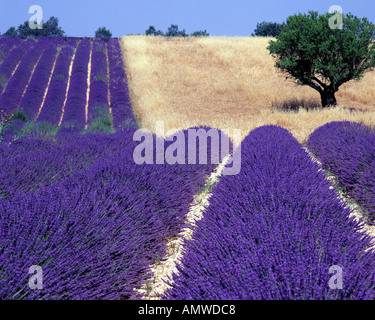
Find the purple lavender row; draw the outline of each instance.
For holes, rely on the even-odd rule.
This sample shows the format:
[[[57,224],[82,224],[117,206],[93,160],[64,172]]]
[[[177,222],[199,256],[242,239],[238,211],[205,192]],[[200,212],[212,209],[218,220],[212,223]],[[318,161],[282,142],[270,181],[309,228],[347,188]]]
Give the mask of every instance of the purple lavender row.
[[[67,133],[62,128],[53,140],[42,140],[34,138],[29,135],[9,146],[0,148],[0,167],[4,169],[0,173],[0,195],[7,200],[11,200],[16,193],[37,192],[41,187],[50,185],[57,181],[63,180],[79,170],[92,164],[101,157],[111,153],[118,152],[125,148],[118,140],[116,135],[83,135]],[[211,159],[211,150],[207,149],[208,159]],[[166,148],[173,143],[170,141],[165,141]],[[188,154],[188,143],[185,146],[185,154]],[[199,154],[197,153],[195,162],[199,163]],[[207,175],[213,167],[208,166]],[[129,131],[129,134],[133,135],[135,131]],[[201,130],[208,130],[208,128],[201,128]]]
[[[375,132],[368,127],[358,123],[346,121],[328,123],[316,129],[310,136],[307,142],[307,146],[318,158],[321,162],[324,169],[328,170],[336,176],[338,185],[364,209],[364,213],[369,220],[369,224],[375,224],[375,147]]]
[[[48,122],[55,126],[59,124],[61,114],[66,94],[67,86],[69,78],[69,70],[71,62],[74,52],[72,48],[68,46],[62,48],[56,62],[54,73],[53,73],[50,85],[48,89],[44,104],[44,105],[38,118],[37,119],[38,122]]]
[[[8,83],[13,72],[23,57],[28,51],[35,43],[33,40],[29,39],[24,41],[17,47],[11,51],[3,62],[0,67],[0,94],[2,94]],[[7,110],[6,106],[1,105],[2,110]]]
[[[127,299],[137,297],[133,288],[140,288],[150,274],[150,265],[166,253],[165,238],[176,236],[184,225],[184,221],[194,194],[204,186],[205,178],[215,168],[216,164],[201,165],[135,164],[133,158],[133,152],[138,143],[133,140],[134,129],[129,129],[110,135],[94,135],[91,141],[107,147],[112,151],[89,167],[78,171],[74,175],[52,185],[41,189],[35,194],[30,192],[19,193],[9,201],[0,198],[0,211],[2,215],[0,222],[0,242],[2,246],[0,257],[3,266],[0,281],[0,299],[13,299]],[[32,265],[40,265],[43,269],[43,290],[32,290],[27,285],[29,277],[28,268]],[[82,145],[82,141],[73,142],[80,134],[73,132],[58,133],[58,140],[69,141],[77,147]],[[153,150],[156,150],[156,138],[153,134]],[[91,139],[89,133],[80,139]],[[172,142],[166,142],[165,147],[169,147]],[[183,135],[187,140],[187,131]]]
[[[90,91],[88,109],[88,124],[90,125],[95,118],[107,115],[109,115],[108,94],[107,62],[106,53],[106,46],[103,40],[99,39],[93,43],[92,58],[91,70]]]
[[[28,119],[33,121],[37,115],[40,107],[42,103],[44,96],[56,57],[58,52],[56,46],[50,45],[43,53],[31,79],[30,83],[20,104],[20,109],[22,109],[28,118]]]
[[[109,64],[110,80],[110,103],[112,108],[113,122],[114,127],[116,128],[130,127],[137,128],[138,126],[136,122],[131,104],[126,74],[123,61],[121,48],[118,39],[110,39],[107,44]]]
[[[1,64],[11,50],[12,50],[20,44],[22,40],[18,37],[14,38],[11,38],[4,36],[1,44],[0,45],[0,64]]]
[[[51,185],[70,176],[75,172],[91,165],[108,152],[118,150],[119,146],[116,143],[115,136],[74,135],[67,139],[59,134],[56,138],[55,142],[46,140],[45,142],[27,136],[18,142],[12,145],[4,151],[3,155],[0,150],[0,167],[4,169],[0,171],[0,196],[8,200],[12,200],[17,193],[36,192],[42,187]]]
[[[83,40],[78,46],[75,58],[73,65],[68,95],[62,122],[62,126],[71,126],[79,130],[84,130],[86,119],[85,111],[87,95],[87,87],[88,65],[90,56],[91,44],[89,40]]]
[[[34,68],[38,60],[42,53],[47,47],[51,42],[47,39],[41,39],[25,54],[22,60],[13,76],[9,81],[7,86],[0,98],[0,106],[8,112],[14,112],[18,107],[24,91],[29,82],[31,76]]]
[[[287,300],[375,299],[375,253],[367,250],[373,240],[361,231],[362,227],[353,218],[349,218],[350,212],[339,200],[330,183],[298,142],[287,130],[277,126],[263,126],[252,131],[242,142],[241,163],[241,171],[238,175],[224,176],[214,190],[208,208],[204,213],[202,220],[198,221],[191,240],[185,241],[182,265],[178,267],[179,273],[173,277],[174,282],[165,295],[165,299],[196,300],[234,299],[243,300]],[[343,276],[340,288],[340,267]],[[337,272],[337,278],[332,278],[334,272]]]

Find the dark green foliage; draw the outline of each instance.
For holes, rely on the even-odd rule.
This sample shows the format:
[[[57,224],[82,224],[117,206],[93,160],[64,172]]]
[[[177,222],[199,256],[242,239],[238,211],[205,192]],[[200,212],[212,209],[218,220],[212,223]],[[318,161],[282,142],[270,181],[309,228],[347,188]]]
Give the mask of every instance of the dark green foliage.
[[[159,36],[163,36],[165,34],[160,30],[156,30],[154,26],[149,26],[149,28],[145,31],[145,35]]]
[[[15,27],[11,27],[3,34],[6,35],[13,36],[18,35],[17,30]]]
[[[23,24],[19,25],[17,29],[14,27],[9,28],[5,35],[10,35],[33,36],[48,36],[63,37],[65,34],[61,27],[58,26],[59,21],[57,17],[52,16],[45,22],[43,22],[43,28],[41,29],[31,29],[29,26],[29,21],[25,21]]]
[[[22,122],[26,122],[28,121],[27,116],[22,109],[17,109],[14,114],[13,117],[14,120],[18,119],[19,120],[24,121]]]
[[[104,27],[100,27],[102,28],[98,28],[95,33],[95,37],[98,38],[111,38],[112,36],[112,32],[111,34],[110,30],[109,30]]]
[[[268,22],[264,21],[260,23],[257,23],[256,29],[254,31],[253,36],[275,37],[279,35],[283,28],[283,25],[275,22]]]
[[[145,35],[159,36],[174,37],[187,37],[189,36],[194,37],[209,36],[209,34],[206,30],[202,31],[202,30],[195,31],[190,34],[186,33],[185,29],[181,30],[180,31],[178,25],[171,24],[166,33],[160,30],[155,30],[157,29],[153,26],[149,26],[149,28],[145,31]]]
[[[187,37],[188,35],[185,30],[186,29],[180,30],[179,31],[178,25],[175,25],[171,24],[171,25],[168,29],[165,35],[165,36],[170,37]]]
[[[321,96],[321,103],[323,107],[337,104],[334,94],[341,85],[353,79],[361,79],[365,71],[372,70],[375,66],[375,48],[372,39],[375,30],[375,26],[365,18],[358,18],[350,13],[343,17],[343,29],[330,29],[329,20],[334,14],[319,14],[313,10],[306,14],[298,14],[288,17],[282,31],[276,41],[270,41],[268,49],[276,60],[276,67],[287,74],[287,78],[296,79],[298,84],[307,85],[318,91]]]
[[[203,31],[201,30],[197,31],[196,31],[190,34],[190,36],[194,37],[209,36],[209,32],[208,34],[206,30]]]
[[[93,133],[113,133],[114,131],[112,118],[108,111],[108,106],[95,105],[94,110],[92,114],[93,119],[91,123],[90,123],[86,132]]]
[[[90,133],[103,133],[105,134],[112,133],[114,132],[112,120],[109,116],[100,116],[102,117],[95,118],[92,122],[87,131]]]
[[[321,105],[314,100],[309,100],[301,99],[303,100],[294,99],[290,99],[292,100],[281,102],[283,103],[272,103],[272,107],[271,108],[275,110],[279,110],[289,112],[297,112],[301,109],[305,109],[307,111],[321,108]]]
[[[33,136],[43,137],[44,136],[54,137],[59,130],[59,126],[55,126],[48,122],[28,122],[25,128],[25,132],[28,133],[32,133]]]

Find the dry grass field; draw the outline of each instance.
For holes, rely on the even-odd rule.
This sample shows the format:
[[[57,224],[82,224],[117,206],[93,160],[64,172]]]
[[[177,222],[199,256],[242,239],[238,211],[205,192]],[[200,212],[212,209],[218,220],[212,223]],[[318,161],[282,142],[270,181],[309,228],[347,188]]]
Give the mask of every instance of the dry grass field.
[[[142,127],[155,132],[155,121],[164,121],[165,131],[172,129],[185,129],[192,126],[205,125],[221,129],[229,129],[231,135],[234,129],[241,129],[243,139],[252,128],[267,124],[275,124],[288,128],[298,140],[303,143],[314,129],[328,122],[338,120],[350,120],[371,125],[375,125],[375,72],[367,73],[361,81],[352,81],[343,85],[336,94],[339,107],[323,110],[301,110],[297,112],[286,112],[272,108],[272,104],[280,104],[293,100],[310,100],[320,104],[320,96],[318,92],[306,86],[299,86],[291,80],[287,80],[274,66],[275,61],[266,48],[271,38],[244,37],[170,38],[146,36],[124,36],[121,42],[124,53],[124,57],[133,109],[141,123]],[[352,112],[348,108],[357,109]]]

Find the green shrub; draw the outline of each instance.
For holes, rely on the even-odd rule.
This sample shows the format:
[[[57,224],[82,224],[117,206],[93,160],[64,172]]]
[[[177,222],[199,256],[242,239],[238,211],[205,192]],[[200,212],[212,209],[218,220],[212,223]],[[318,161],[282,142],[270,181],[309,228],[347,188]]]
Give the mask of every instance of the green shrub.
[[[17,109],[14,114],[13,117],[14,121],[16,119],[18,119],[24,122],[27,122],[28,120],[27,116],[22,109]]]
[[[112,133],[114,132],[112,119],[111,118],[110,116],[101,116],[96,118],[92,121],[92,122],[88,127],[87,132],[92,133]]]
[[[322,109],[322,107],[320,103],[315,101],[316,100],[295,99],[295,98],[288,101],[273,103],[272,104],[271,109],[279,111],[292,112],[297,112],[301,109],[305,109],[306,111],[318,109]]]

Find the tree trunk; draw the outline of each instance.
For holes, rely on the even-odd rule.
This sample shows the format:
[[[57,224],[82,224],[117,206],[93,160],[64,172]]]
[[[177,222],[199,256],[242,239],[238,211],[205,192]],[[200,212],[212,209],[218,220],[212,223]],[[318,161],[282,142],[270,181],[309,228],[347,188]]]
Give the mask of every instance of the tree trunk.
[[[335,96],[335,90],[331,87],[327,87],[321,93],[321,103],[323,108],[331,106],[336,106],[337,104],[337,102]]]

